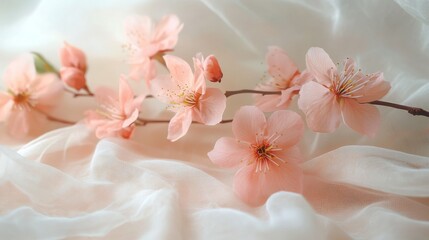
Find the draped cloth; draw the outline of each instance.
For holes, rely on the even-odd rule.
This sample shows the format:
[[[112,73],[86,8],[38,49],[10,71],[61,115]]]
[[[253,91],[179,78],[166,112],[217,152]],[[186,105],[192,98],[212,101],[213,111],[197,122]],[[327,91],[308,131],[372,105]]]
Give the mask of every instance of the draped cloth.
[[[214,126],[193,125],[185,137],[173,143],[166,140],[167,125],[155,124],[138,128],[131,140],[112,138],[99,140],[82,122],[69,126],[49,122],[40,128],[36,136],[20,139],[9,136],[3,125],[0,134],[0,239],[429,239],[429,122],[427,118],[412,116],[404,111],[380,107],[382,125],[374,138],[363,137],[342,125],[336,132],[329,134],[314,133],[307,129],[300,144],[305,160],[301,165],[304,170],[304,191],[301,195],[288,192],[276,192],[261,207],[250,207],[238,199],[231,190],[235,170],[217,168],[206,156],[218,138],[232,135],[230,123]],[[382,71],[393,88],[383,100],[429,109],[429,1],[390,1],[300,1],[296,0],[274,1],[155,1],[56,1],[17,1],[0,3],[0,68],[3,73],[8,62],[21,53],[32,51],[40,52],[58,66],[58,48],[66,41],[82,49],[87,54],[89,67],[88,82],[90,87],[105,85],[117,87],[120,74],[127,73],[126,54],[121,47],[125,37],[122,21],[130,14],[147,15],[158,21],[165,14],[176,14],[185,25],[173,54],[190,61],[194,53],[216,54],[224,71],[224,79],[219,86],[224,90],[252,88],[266,76],[265,54],[268,46],[275,45],[284,49],[301,69],[305,69],[305,52],[312,46],[322,47],[338,62],[351,56],[365,72]],[[74,98],[66,93],[54,115],[77,121],[83,118],[83,111],[96,106],[92,98]],[[154,118],[172,117],[163,111],[165,107],[151,98],[143,104],[143,115]],[[239,106],[253,103],[251,96],[240,95],[229,98],[224,118],[231,118]],[[143,83],[132,82],[137,92]],[[290,107],[298,112],[295,104]]]

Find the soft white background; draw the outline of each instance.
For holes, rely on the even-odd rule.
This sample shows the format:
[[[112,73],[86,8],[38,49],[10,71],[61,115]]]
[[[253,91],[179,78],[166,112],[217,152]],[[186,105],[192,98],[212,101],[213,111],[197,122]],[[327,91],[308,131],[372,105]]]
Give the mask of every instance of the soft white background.
[[[216,168],[205,155],[220,136],[231,135],[229,124],[213,127],[194,125],[184,138],[172,144],[166,141],[166,125],[153,125],[139,129],[131,141],[116,139],[97,140],[83,125],[68,127],[49,123],[39,131],[53,130],[37,138],[15,140],[1,130],[0,149],[0,239],[86,239],[90,238],[113,239],[426,239],[429,234],[429,120],[423,117],[413,117],[405,112],[380,107],[382,124],[376,137],[372,139],[360,136],[344,126],[332,134],[317,134],[307,131],[301,145],[306,161],[303,165],[306,172],[304,196],[284,192],[275,194],[260,208],[250,208],[234,196],[231,189],[233,171]],[[52,1],[0,1],[0,68],[2,72],[10,61],[20,54],[37,50],[58,66],[58,51],[64,40],[85,50],[89,65],[88,79],[90,87],[105,85],[116,87],[120,74],[127,72],[126,53],[121,46],[124,42],[123,19],[130,14],[148,15],[157,20],[166,14],[176,13],[185,24],[174,54],[190,61],[194,53],[214,54],[219,58],[225,76],[220,87],[225,90],[252,88],[266,77],[265,53],[269,44],[282,47],[301,69],[305,68],[304,56],[309,46],[323,47],[338,62],[347,57],[353,57],[365,72],[383,71],[392,88],[385,100],[429,109],[429,1],[256,1],[82,1]],[[81,120],[83,110],[95,106],[92,99],[74,99],[66,94],[56,115],[73,120]],[[231,118],[240,105],[252,103],[250,95],[230,98],[224,118]],[[164,107],[151,100],[143,105],[146,116],[164,118],[172,115],[162,112]],[[141,89],[138,83],[133,83],[136,90]]]

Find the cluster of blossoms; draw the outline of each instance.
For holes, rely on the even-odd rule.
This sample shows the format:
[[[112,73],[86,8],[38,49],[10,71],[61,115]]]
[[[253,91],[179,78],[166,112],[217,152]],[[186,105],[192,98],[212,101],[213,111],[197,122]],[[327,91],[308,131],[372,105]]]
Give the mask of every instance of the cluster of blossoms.
[[[306,55],[306,69],[301,72],[281,47],[269,47],[266,59],[270,78],[256,86],[254,90],[223,91],[205,86],[207,81],[220,83],[223,75],[219,62],[213,54],[205,57],[199,52],[193,59],[193,68],[184,60],[176,56],[165,54],[173,51],[183,26],[175,15],[165,16],[155,27],[149,17],[131,17],[125,21],[125,29],[128,40],[124,47],[129,54],[130,73],[120,76],[118,91],[101,86],[92,92],[87,84],[87,61],[83,51],[67,43],[60,50],[61,69],[57,71],[39,54],[35,58],[49,67],[42,74],[36,71],[34,56],[29,54],[20,57],[9,65],[3,75],[6,90],[0,93],[0,122],[6,123],[11,133],[16,136],[28,134],[35,123],[45,120],[60,120],[50,115],[54,104],[64,91],[80,96],[93,96],[99,104],[98,109],[85,111],[85,122],[98,138],[113,137],[130,138],[137,126],[152,122],[140,116],[140,107],[146,98],[153,97],[167,104],[167,110],[176,113],[168,122],[168,140],[176,141],[185,136],[193,122],[208,125],[231,122],[234,138],[221,137],[207,155],[213,163],[225,168],[237,168],[233,189],[241,199],[251,205],[260,205],[273,193],[281,190],[302,192],[302,173],[299,163],[303,160],[298,146],[306,125],[299,114],[287,109],[294,98],[298,98],[298,107],[304,113],[307,125],[311,131],[329,133],[337,129],[341,121],[358,133],[373,137],[380,123],[380,115],[374,104],[389,92],[390,86],[381,73],[364,74],[349,57],[340,65],[334,63],[323,49],[314,47],[309,49]],[[223,120],[227,97],[239,93],[254,93],[254,106],[242,106],[231,120]],[[128,83],[129,79],[145,83],[146,91],[135,94]],[[164,65],[170,74],[165,75],[156,73],[157,63]],[[164,120],[151,120],[159,122]]]

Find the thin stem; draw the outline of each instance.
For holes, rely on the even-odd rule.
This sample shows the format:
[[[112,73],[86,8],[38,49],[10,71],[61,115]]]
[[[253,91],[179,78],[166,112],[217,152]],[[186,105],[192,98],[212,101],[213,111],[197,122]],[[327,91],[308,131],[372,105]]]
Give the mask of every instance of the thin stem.
[[[171,121],[169,120],[152,119],[138,118],[135,123],[138,126],[144,126],[148,124],[166,123],[168,123]],[[228,119],[224,120],[221,120],[223,121],[219,122],[221,124],[228,123],[232,122],[232,119]],[[194,121],[191,123],[196,124],[202,124],[202,123]]]
[[[417,115],[420,116],[424,116],[429,117],[429,112],[421,108],[413,107],[408,106],[399,104],[382,101],[377,101],[379,100],[371,102],[369,104],[385,106],[398,109],[404,110],[411,114],[415,116]]]
[[[256,90],[246,89],[242,89],[244,90],[227,91],[225,92],[225,96],[228,97],[239,94],[248,93],[258,94],[267,95],[280,95],[281,93],[281,91],[264,91]]]

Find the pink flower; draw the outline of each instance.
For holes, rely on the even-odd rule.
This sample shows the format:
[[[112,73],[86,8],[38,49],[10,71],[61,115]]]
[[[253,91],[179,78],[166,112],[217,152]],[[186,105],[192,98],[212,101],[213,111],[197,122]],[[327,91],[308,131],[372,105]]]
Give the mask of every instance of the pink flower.
[[[200,53],[198,53],[195,58],[197,63],[203,70],[205,79],[212,82],[221,82],[223,75],[222,71],[217,59],[214,55],[210,55],[206,58],[204,59],[203,55]]]
[[[60,50],[60,60],[62,66],[60,70],[60,74],[61,78],[67,86],[69,86],[77,90],[79,90],[86,87],[86,80],[85,75],[87,68],[86,58],[84,53],[79,49],[65,42],[63,47]]]
[[[228,168],[241,166],[234,177],[233,189],[240,198],[247,203],[254,206],[263,204],[270,195],[278,191],[286,191],[301,192],[302,188],[302,172],[298,164],[301,158],[299,149],[296,145],[300,140],[303,134],[304,126],[302,119],[297,113],[287,110],[280,110],[272,113],[267,121],[262,111],[254,106],[243,106],[235,115],[232,124],[232,128],[235,138],[223,137],[217,140],[213,150],[208,153],[209,158],[217,165]]]
[[[365,104],[379,99],[386,95],[390,88],[389,82],[384,81],[383,73],[375,73],[364,75],[361,70],[355,71],[355,62],[351,59],[345,59],[342,70],[338,70],[336,65],[332,61],[326,52],[320,48],[310,48],[306,56],[307,69],[315,77],[316,81],[309,82],[301,88],[300,95],[298,102],[299,108],[306,114],[307,124],[313,131],[322,132],[333,132],[339,125],[342,118],[346,124],[354,130],[362,134],[373,137],[380,123],[380,116],[378,110],[375,106],[369,104]]]
[[[133,79],[138,80],[143,78],[147,83],[155,77],[156,73],[156,67],[155,63],[156,59],[162,57],[158,55],[164,52],[173,50],[178,40],[178,35],[183,26],[176,15],[169,15],[164,17],[163,17],[156,27],[154,27],[150,18],[145,16],[137,16],[129,17],[125,22],[125,27],[128,40],[125,46],[130,54],[128,62],[131,66],[129,76]]]
[[[255,101],[255,105],[265,112],[270,112],[287,108],[295,95],[297,95],[302,85],[312,79],[311,74],[305,71],[301,74],[297,67],[284,51],[280,48],[275,46],[270,46],[266,58],[268,66],[268,72],[271,77],[269,80],[258,85],[254,90],[271,91],[281,91],[281,95],[264,95],[256,94],[254,95]]]
[[[194,75],[189,65],[183,60],[175,56],[168,55],[164,56],[167,67],[170,72],[170,78],[157,78],[152,81],[152,91],[157,98],[169,104],[169,109],[177,113],[171,120],[168,127],[168,140],[175,141],[184,136],[187,132],[193,120],[208,125],[214,125],[220,122],[224,111],[226,107],[226,97],[218,88],[206,88],[206,83],[203,74],[203,70],[199,65],[194,57],[194,64],[195,70]]]
[[[56,78],[55,74],[44,74],[38,75],[35,68],[33,55],[26,54],[13,61],[6,69],[3,75],[3,79],[7,88],[7,92],[0,92],[0,122],[6,122],[10,134],[17,137],[21,137],[29,133],[34,126],[46,117],[42,114],[51,110],[54,106],[61,94],[63,88],[61,82]]]
[[[95,94],[97,102],[100,104],[100,109],[96,110],[91,110],[86,112],[86,123],[89,128],[95,129],[95,133],[98,138],[113,137],[119,136],[127,139],[129,139],[135,128],[135,123],[138,118],[141,104],[145,97],[146,96],[140,96],[135,98],[131,89],[124,77],[121,77],[119,87],[119,94],[108,88],[98,88]]]

